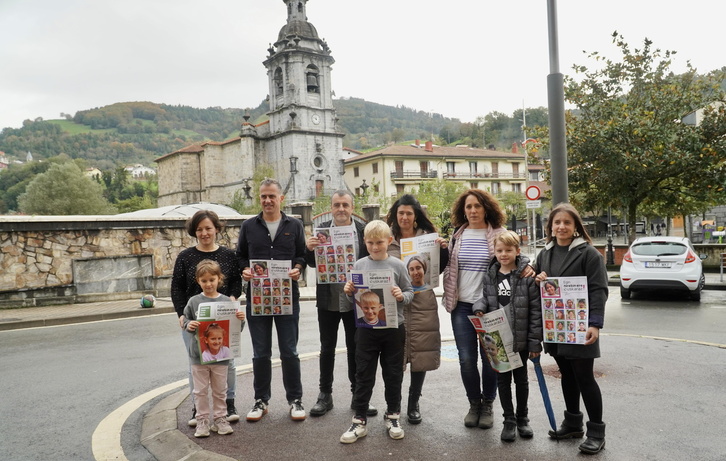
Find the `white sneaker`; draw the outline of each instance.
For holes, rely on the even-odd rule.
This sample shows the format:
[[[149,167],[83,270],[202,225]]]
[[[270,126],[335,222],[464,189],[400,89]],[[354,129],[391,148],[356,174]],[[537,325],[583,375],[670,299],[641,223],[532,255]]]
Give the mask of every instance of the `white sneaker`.
[[[197,408],[193,407],[192,416],[188,422],[188,426],[192,427],[196,427],[197,426],[196,413],[196,409]]]
[[[400,413],[391,413],[393,414],[386,413],[384,418],[389,434],[391,438],[396,440],[404,438],[404,431],[400,424]]]
[[[347,444],[356,442],[358,439],[366,436],[368,432],[366,422],[356,418],[352,418],[352,423],[350,427],[340,438],[340,443],[347,443]]]
[[[245,420],[252,422],[259,421],[268,411],[267,406],[262,400],[258,399],[255,403],[253,407],[248,413]]]
[[[210,424],[209,419],[205,418],[197,418],[197,422],[196,431],[194,435],[196,437],[208,437],[210,434]]]
[[[220,417],[215,420],[211,428],[212,431],[216,432],[220,435],[225,435],[230,434],[234,432],[231,426],[225,417]]]
[[[291,402],[290,416],[293,421],[302,421],[306,419],[306,413],[300,399],[298,399]]]

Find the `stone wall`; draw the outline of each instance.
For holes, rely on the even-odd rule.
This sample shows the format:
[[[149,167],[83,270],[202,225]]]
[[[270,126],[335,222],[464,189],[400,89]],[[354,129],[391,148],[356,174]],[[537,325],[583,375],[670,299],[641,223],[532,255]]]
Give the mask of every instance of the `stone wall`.
[[[144,219],[123,219],[112,216],[33,217],[11,216],[0,219],[0,301],[9,301],[0,305],[10,305],[12,300],[20,300],[22,305],[36,305],[41,303],[40,298],[69,302],[76,302],[70,296],[117,292],[127,294],[137,289],[147,290],[150,283],[153,292],[160,295],[168,295],[170,278],[176,257],[180,251],[197,243],[184,231],[185,217],[171,217]],[[235,218],[226,220],[227,226],[220,236],[219,243],[232,248],[236,246],[239,227],[245,218]],[[120,257],[138,257],[125,260]],[[81,275],[83,280],[75,280]]]

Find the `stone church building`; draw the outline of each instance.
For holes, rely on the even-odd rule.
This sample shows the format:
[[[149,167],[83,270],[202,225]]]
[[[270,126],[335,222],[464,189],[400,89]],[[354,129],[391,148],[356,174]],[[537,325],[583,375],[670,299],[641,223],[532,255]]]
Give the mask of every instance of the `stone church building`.
[[[257,167],[266,164],[271,165],[284,189],[287,204],[310,200],[321,195],[329,195],[337,189],[345,188],[342,141],[344,134],[339,130],[332,98],[331,67],[334,61],[327,43],[319,38],[316,28],[307,20],[306,11],[307,0],[283,0],[287,8],[287,23],[283,26],[263,63],[267,70],[269,89],[269,120],[257,125],[250,124],[247,116],[242,124],[239,136],[222,142],[210,142],[186,147],[157,159],[159,192],[158,205],[163,206],[193,203],[200,201],[225,204],[230,203],[236,191],[242,189]]]

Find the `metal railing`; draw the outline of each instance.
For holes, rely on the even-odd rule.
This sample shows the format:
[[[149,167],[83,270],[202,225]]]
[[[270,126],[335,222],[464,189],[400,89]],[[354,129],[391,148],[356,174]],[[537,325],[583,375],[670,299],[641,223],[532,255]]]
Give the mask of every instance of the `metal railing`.
[[[447,172],[443,173],[443,178],[470,179],[522,179],[522,180],[526,179],[526,175],[523,173],[483,173],[461,172]]]
[[[405,171],[399,170],[397,171],[391,171],[390,174],[391,179],[429,179],[434,179],[438,177],[438,170],[422,171],[415,171],[417,170],[409,171]]]

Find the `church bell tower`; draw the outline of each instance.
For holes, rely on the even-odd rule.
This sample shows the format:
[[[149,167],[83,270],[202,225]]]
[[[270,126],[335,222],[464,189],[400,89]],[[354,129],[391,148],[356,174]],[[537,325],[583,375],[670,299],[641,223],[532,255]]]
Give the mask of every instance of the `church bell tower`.
[[[267,148],[268,158],[285,190],[286,203],[311,200],[321,195],[331,195],[333,191],[344,188],[342,139],[344,134],[338,131],[331,84],[331,67],[334,62],[330,49],[325,41],[320,39],[316,29],[307,19],[306,10],[308,0],[283,0],[287,9],[287,22],[281,29],[275,42],[270,47],[264,64],[268,72],[270,137]]]

